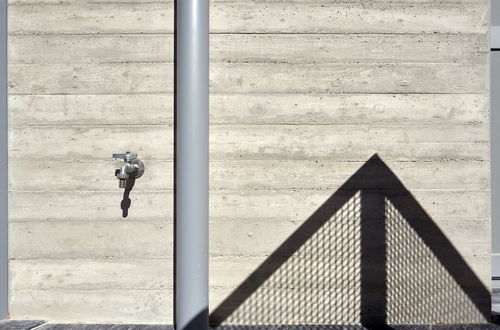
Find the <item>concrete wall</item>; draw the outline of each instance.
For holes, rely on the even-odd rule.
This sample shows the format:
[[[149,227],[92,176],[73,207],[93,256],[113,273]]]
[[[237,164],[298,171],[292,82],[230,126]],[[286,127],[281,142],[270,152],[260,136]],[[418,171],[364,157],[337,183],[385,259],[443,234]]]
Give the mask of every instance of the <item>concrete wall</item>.
[[[306,1],[261,1],[217,0],[211,6],[211,248],[211,308],[221,323],[360,323],[372,297],[385,296],[385,318],[392,323],[483,322],[490,271],[488,36],[488,2],[484,0]],[[173,70],[173,2],[168,0],[147,1],[9,0],[10,239],[10,315],[14,318],[93,322],[172,322]],[[310,216],[360,168],[365,178],[360,187],[374,179],[362,166],[376,153],[409,191],[402,193],[413,201],[403,208],[386,195],[383,210],[386,242],[373,242],[385,252],[385,281],[367,282],[366,244],[360,242],[367,233],[362,214],[373,214],[359,191],[326,213],[329,219],[316,231],[300,236]],[[131,193],[132,205],[127,219],[120,218],[122,193],[113,174],[117,164],[110,159],[112,152],[137,151],[148,168]],[[293,233],[304,239],[298,247],[287,251],[277,248]],[[430,241],[405,214],[412,213],[435,234]],[[247,286],[230,295],[246,279]],[[447,260],[461,266],[454,271]]]
[[[0,164],[3,164],[2,174],[0,174],[0,186],[3,187],[2,192],[0,192],[0,208],[1,212],[0,219],[0,265],[0,319],[8,317],[8,192],[8,177],[7,173],[8,165],[8,144],[7,140],[8,134],[8,125],[7,120],[8,116],[7,109],[8,102],[7,97],[7,8],[7,1],[0,1],[0,8],[1,22],[0,27],[0,119],[1,124],[0,129],[0,133],[2,136],[0,144]]]

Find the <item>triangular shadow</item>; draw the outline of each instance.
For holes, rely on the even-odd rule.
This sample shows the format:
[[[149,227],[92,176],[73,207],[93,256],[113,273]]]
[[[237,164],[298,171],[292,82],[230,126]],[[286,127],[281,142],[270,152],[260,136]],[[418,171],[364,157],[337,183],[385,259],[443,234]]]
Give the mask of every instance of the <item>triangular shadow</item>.
[[[306,244],[336,214],[356,198],[359,211],[359,227],[357,251],[359,251],[358,288],[359,323],[368,328],[384,326],[389,322],[406,323],[426,323],[441,322],[439,314],[443,314],[442,321],[462,323],[484,322],[490,320],[490,293],[447,237],[392,171],[376,153],[332,195],[210,314],[210,322],[212,326],[218,326],[224,323],[258,290]],[[438,307],[427,315],[418,307],[410,306],[418,299],[429,297],[428,304],[437,303]],[[414,299],[408,297],[406,306],[402,301],[396,301],[398,311],[392,313],[388,304],[397,294],[416,295]],[[403,249],[405,256],[399,270],[395,269],[396,265],[391,259],[398,249]],[[399,275],[405,278],[400,283],[415,283],[407,285],[407,289],[391,288],[400,284],[392,284]],[[419,249],[423,257],[418,260],[410,260],[413,253],[410,249]],[[404,276],[404,268],[421,267],[408,276]],[[235,320],[245,324],[260,324],[253,321],[251,315],[244,320]],[[421,314],[418,319],[412,319],[410,308]],[[261,306],[251,307],[257,319]],[[425,277],[420,283],[410,276],[421,276]],[[408,292],[408,290],[421,291],[420,285],[424,288],[422,293]],[[466,308],[460,306],[465,304],[465,297],[470,306]],[[431,258],[436,266],[432,270]],[[323,267],[323,272],[332,271]]]

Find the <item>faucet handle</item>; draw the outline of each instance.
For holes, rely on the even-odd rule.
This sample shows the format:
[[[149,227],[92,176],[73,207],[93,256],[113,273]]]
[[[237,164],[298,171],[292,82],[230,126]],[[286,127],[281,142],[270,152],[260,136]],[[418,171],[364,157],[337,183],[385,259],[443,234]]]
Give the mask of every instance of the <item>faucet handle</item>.
[[[113,153],[112,158],[122,159],[127,162],[132,160],[137,159],[137,154],[135,153],[125,152],[127,153],[117,154]]]

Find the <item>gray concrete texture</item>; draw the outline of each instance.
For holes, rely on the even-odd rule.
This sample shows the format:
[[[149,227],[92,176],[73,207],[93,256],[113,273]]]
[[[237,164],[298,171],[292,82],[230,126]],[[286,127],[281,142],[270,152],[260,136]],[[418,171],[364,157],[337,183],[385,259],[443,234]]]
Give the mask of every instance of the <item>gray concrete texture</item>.
[[[0,242],[0,316],[1,319],[8,317],[8,224],[8,144],[7,140],[8,136],[8,95],[7,72],[8,72],[7,63],[7,1],[0,2],[0,98],[0,132],[1,136],[0,149],[0,166],[2,167],[0,175]]]
[[[484,0],[264,1],[215,0],[211,2],[210,151],[210,305],[216,324],[358,324],[380,313],[380,308],[367,309],[384,294],[385,321],[398,324],[477,323],[486,321],[490,272],[490,238],[488,2]],[[173,1],[126,0],[88,1],[66,0],[9,0],[9,187],[10,313],[12,318],[48,320],[54,322],[121,323],[172,323],[173,293]],[[328,219],[316,232],[307,232],[311,215],[338,190],[385,187],[396,178],[406,187],[404,207],[390,196],[384,203],[385,222],[365,220],[381,215],[356,194],[342,204],[328,208]],[[121,192],[113,175],[116,164],[110,158],[113,151],[137,151],[148,167],[131,192],[132,205],[127,219],[121,219]],[[385,282],[365,277],[380,272],[380,265],[367,261],[369,248],[385,253]],[[394,174],[381,176],[364,164],[377,153]],[[378,231],[385,224],[387,242],[366,241],[366,233]],[[301,246],[278,248],[295,232]],[[430,236],[416,228],[412,218],[423,220]],[[360,168],[365,168],[348,188],[344,185]],[[462,266],[454,270],[446,261]]]

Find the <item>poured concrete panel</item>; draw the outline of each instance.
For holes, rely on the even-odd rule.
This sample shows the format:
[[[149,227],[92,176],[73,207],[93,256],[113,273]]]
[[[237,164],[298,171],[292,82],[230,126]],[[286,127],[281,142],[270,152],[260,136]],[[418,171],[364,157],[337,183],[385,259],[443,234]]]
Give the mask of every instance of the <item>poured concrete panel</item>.
[[[0,136],[1,134],[0,143],[0,319],[6,318],[9,312],[8,303],[8,195],[7,191],[8,179],[8,142],[7,144],[8,129],[7,88],[7,26],[6,22],[7,14],[7,1],[0,1]]]
[[[483,0],[345,1],[258,1],[218,0],[211,3],[210,212],[210,304],[212,324],[264,324],[485,323],[489,309],[490,249],[490,184],[488,52],[488,2]],[[116,0],[99,2],[40,0],[11,0],[9,9],[10,195],[10,306],[13,317],[61,322],[114,323],[172,323],[173,171],[173,1]],[[113,175],[116,163],[110,159],[112,152],[135,150],[146,163],[146,171],[132,190],[129,216],[123,220],[120,205],[123,196]]]

